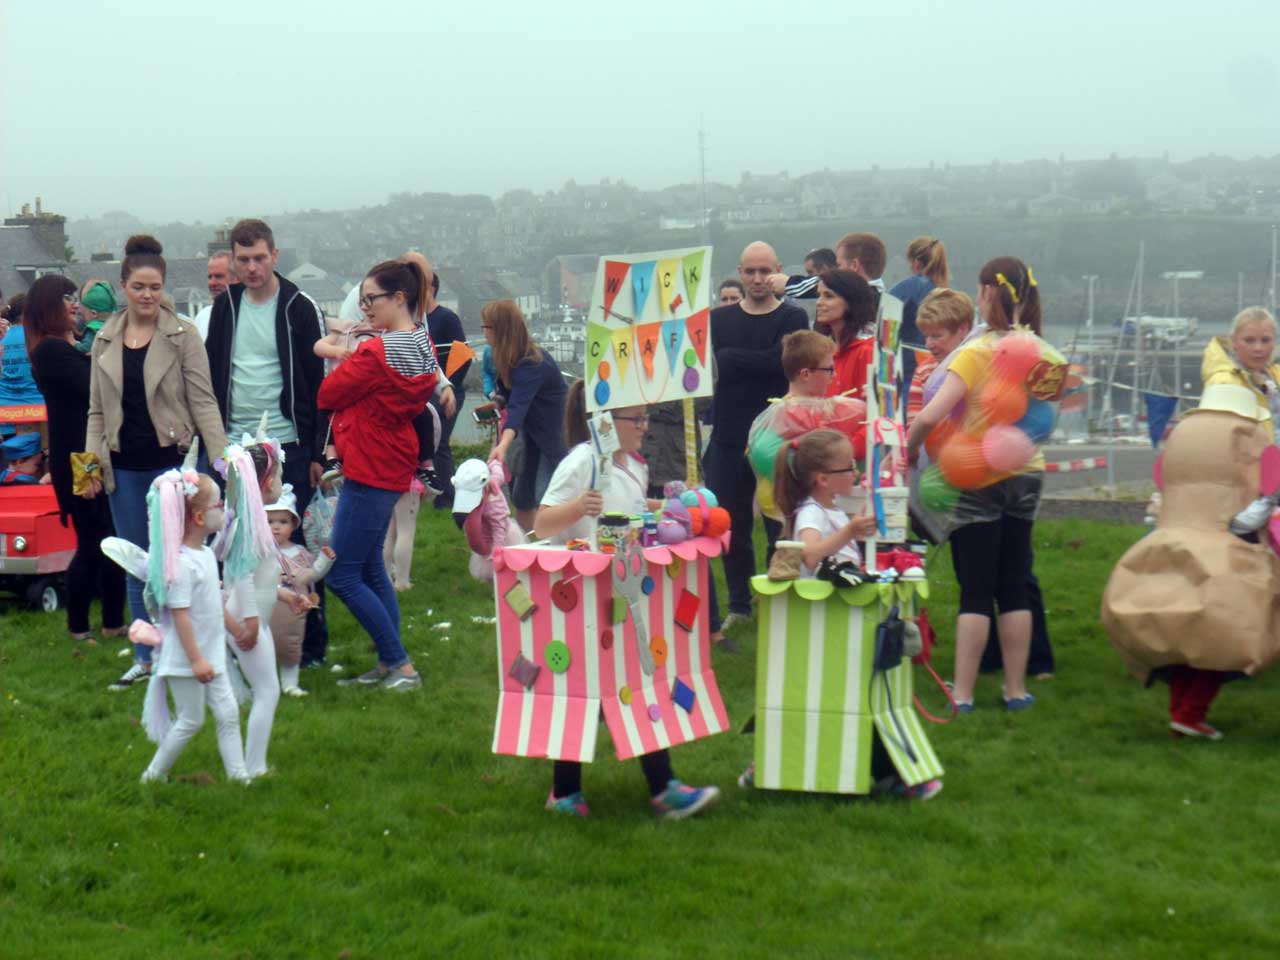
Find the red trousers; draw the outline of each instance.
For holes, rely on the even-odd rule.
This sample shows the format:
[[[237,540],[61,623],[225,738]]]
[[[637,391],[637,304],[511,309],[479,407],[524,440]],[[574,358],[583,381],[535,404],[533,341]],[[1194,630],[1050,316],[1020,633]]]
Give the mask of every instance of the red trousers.
[[[1200,669],[1182,665],[1169,667],[1168,676],[1170,695],[1170,716],[1172,721],[1187,724],[1205,723],[1208,710],[1228,676],[1225,672]]]

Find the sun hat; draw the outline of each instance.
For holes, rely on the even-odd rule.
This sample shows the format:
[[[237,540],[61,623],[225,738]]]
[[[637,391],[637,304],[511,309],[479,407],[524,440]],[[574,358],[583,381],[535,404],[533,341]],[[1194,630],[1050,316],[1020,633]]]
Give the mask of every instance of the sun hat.
[[[456,514],[469,514],[481,504],[486,484],[490,481],[490,468],[480,459],[469,459],[460,465],[453,478],[455,492],[452,512]]]

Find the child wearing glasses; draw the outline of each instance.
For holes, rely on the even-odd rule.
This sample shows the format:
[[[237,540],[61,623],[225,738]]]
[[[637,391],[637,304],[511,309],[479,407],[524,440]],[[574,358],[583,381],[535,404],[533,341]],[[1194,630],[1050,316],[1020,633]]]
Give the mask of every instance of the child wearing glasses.
[[[648,422],[647,407],[640,406],[616,409],[612,412],[620,450],[613,455],[613,469],[608,491],[595,490],[595,462],[588,429],[584,381],[578,379],[569,389],[566,402],[565,441],[571,448],[555,469],[535,517],[534,536],[561,544],[575,538],[588,539],[592,532],[592,519],[607,511],[630,515],[649,509],[661,509],[661,501],[647,501],[648,468],[638,453]],[[719,795],[717,787],[690,787],[675,778],[667,749],[640,756],[640,763],[648,783],[652,809],[659,818],[678,819],[691,816],[715,801]],[[545,804],[548,810],[585,818],[590,812],[581,788],[581,763],[557,759],[554,765],[552,790]]]
[[[784,536],[803,545],[801,575],[808,579],[822,574],[824,579],[836,579],[835,573],[849,563],[857,570],[863,562],[855,540],[871,536],[877,528],[875,518],[867,513],[851,517],[836,507],[836,498],[852,494],[857,477],[851,441],[844,435],[832,429],[819,429],[789,442],[776,461],[774,481],[776,503],[784,518]]]

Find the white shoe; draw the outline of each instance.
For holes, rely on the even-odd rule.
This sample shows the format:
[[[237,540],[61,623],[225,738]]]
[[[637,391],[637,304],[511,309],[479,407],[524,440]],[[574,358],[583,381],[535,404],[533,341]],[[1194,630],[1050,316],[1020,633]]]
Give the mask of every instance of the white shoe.
[[[295,685],[282,688],[282,693],[288,696],[298,698],[307,696],[309,692]]]
[[[155,772],[149,767],[141,774],[140,782],[144,784],[151,783],[165,783],[169,780],[166,775]]]
[[[144,683],[150,679],[151,675],[150,670],[141,664],[135,663],[115,682],[108,686],[108,690],[117,692],[127,690],[132,686]]]

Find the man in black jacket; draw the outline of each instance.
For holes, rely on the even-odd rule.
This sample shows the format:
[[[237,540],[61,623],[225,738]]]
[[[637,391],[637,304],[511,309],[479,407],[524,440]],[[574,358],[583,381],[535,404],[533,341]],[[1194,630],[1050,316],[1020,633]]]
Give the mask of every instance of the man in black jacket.
[[[284,482],[292,484],[301,507],[308,505],[321,474],[327,419],[318,412],[316,396],[324,373],[323,361],[313,352],[315,343],[324,333],[321,313],[315,302],[275,270],[279,255],[270,227],[261,220],[247,219],[236,224],[230,235],[235,270],[239,280],[214,300],[206,342],[213,388],[229,439],[236,443],[243,433],[254,434],[265,411],[268,418],[268,435],[280,441],[285,455]],[[309,616],[303,654],[303,664],[323,662],[327,649],[327,632],[320,610]],[[210,451],[211,460],[222,452]]]
[[[720,505],[730,512],[732,533],[730,547],[722,559],[729,593],[729,616],[723,620],[724,629],[751,616],[750,578],[756,571],[752,539],[755,479],[745,453],[748,431],[753,420],[767,405],[769,398],[784,396],[789,387],[781,366],[782,338],[791,332],[808,328],[808,317],[800,307],[778,300],[771,287],[769,278],[780,269],[776,253],[767,243],[754,242],[743,251],[738,271],[747,294],[741,302],[713,309],[710,314],[711,340],[716,366],[716,385],[710,415],[713,431],[703,462],[708,487],[715,493]],[[780,524],[765,517],[765,527],[770,548],[780,533]]]

